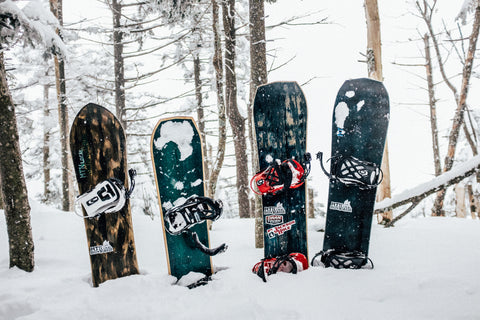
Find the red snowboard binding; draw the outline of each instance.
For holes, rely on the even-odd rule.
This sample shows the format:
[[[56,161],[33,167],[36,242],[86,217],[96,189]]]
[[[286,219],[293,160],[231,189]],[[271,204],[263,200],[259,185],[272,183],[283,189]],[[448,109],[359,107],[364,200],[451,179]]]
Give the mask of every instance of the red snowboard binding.
[[[281,256],[274,258],[270,258],[262,259],[260,262],[256,263],[252,269],[252,272],[258,275],[265,283],[267,276],[281,272],[291,273],[295,274],[301,271],[308,269],[308,262],[304,254],[298,253],[290,253],[290,254]]]
[[[276,195],[287,189],[294,189],[300,187],[305,181],[310,171],[310,163],[311,157],[310,153],[305,153],[303,165],[293,159],[289,159],[282,162],[278,160],[270,165],[264,170],[259,172],[253,176],[250,182],[250,187],[255,194],[262,195]]]

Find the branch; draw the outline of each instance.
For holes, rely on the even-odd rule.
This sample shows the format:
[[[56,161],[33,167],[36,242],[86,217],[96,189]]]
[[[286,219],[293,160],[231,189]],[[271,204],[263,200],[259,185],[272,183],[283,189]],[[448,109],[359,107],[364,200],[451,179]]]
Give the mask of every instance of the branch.
[[[414,188],[406,190],[392,198],[383,200],[375,205],[375,214],[391,210],[410,203],[418,203],[430,195],[440,190],[457,183],[466,178],[476,173],[480,168],[480,156],[475,156],[470,160],[454,167],[450,170],[435,178]]]

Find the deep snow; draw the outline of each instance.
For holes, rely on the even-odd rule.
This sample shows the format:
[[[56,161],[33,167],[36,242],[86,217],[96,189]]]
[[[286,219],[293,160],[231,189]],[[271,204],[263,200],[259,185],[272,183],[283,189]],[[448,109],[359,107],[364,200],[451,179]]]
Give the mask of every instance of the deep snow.
[[[98,289],[91,286],[89,261],[83,221],[73,213],[59,211],[32,201],[32,225],[35,244],[36,271],[30,273],[8,268],[8,244],[5,219],[0,219],[0,319],[117,319],[354,319],[480,319],[480,274],[478,270],[480,263],[480,220],[453,218],[405,218],[399,221],[394,228],[385,229],[377,224],[373,225],[369,254],[375,265],[374,270],[341,270],[313,267],[296,275],[280,274],[271,276],[265,284],[250,269],[262,256],[263,250],[254,248],[254,221],[250,219],[221,219],[214,223],[210,236],[212,247],[227,241],[230,249],[213,259],[217,273],[208,285],[190,290],[175,284],[175,279],[167,274],[160,218],[153,220],[146,216],[135,215],[133,219],[138,260],[142,274],[104,282]],[[315,230],[323,228],[324,218],[308,220],[309,253],[311,257],[322,248],[323,233]]]

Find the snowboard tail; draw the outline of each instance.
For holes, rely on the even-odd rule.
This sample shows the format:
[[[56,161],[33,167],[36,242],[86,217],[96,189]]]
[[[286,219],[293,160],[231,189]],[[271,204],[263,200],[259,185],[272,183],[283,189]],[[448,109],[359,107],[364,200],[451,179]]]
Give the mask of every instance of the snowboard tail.
[[[263,171],[276,162],[284,163],[288,160],[293,159],[301,163],[306,155],[306,140],[307,110],[306,101],[300,86],[295,82],[274,82],[257,87],[253,108],[253,112],[259,164],[259,169]],[[307,242],[305,183],[301,183],[294,188],[285,188],[280,192],[273,194],[262,195],[264,236],[264,254],[266,258],[287,255],[291,253],[300,253],[308,257]]]
[[[341,178],[330,176],[326,224],[323,252],[356,253],[368,257],[372,219],[377,186],[380,182],[382,175],[380,171],[389,120],[389,100],[387,92],[382,83],[371,79],[364,78],[349,80],[344,83],[337,94],[333,115],[330,175],[336,172],[340,172]],[[342,167],[338,161],[344,161],[346,170],[342,172]]]
[[[120,123],[111,112],[100,106],[90,103],[80,110],[73,122],[70,133],[70,148],[78,186],[79,194],[84,194],[93,189],[99,184],[109,179],[118,179],[125,187],[128,185],[127,172],[126,139]],[[116,212],[104,213],[94,218],[84,218],[91,265],[93,286],[97,287],[101,283],[108,280],[139,273],[137,261],[129,199],[126,199],[122,208]],[[88,216],[84,208],[83,215]]]

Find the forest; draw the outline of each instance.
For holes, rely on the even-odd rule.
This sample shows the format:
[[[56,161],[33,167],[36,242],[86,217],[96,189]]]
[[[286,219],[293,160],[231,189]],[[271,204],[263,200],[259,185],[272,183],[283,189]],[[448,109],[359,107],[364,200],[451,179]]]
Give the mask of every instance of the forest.
[[[429,0],[381,1],[249,0],[0,0],[0,210],[5,217],[0,226],[0,319],[64,319],[67,313],[71,319],[229,318],[234,319],[311,319],[326,315],[330,318],[407,319],[478,319],[480,288],[476,266],[480,261],[480,251],[477,238],[480,215],[479,84],[477,43],[480,29],[480,0],[449,1]],[[370,246],[375,268],[351,273],[316,267],[296,275],[280,274],[270,278],[265,286],[250,269],[263,256],[263,223],[261,198],[249,189],[250,180],[259,170],[252,108],[257,86],[279,81],[296,81],[305,94],[308,109],[307,151],[330,156],[332,117],[336,93],[346,79],[368,78],[383,82],[390,100],[389,128],[382,163],[383,180],[377,191]],[[102,284],[97,290],[92,289],[83,222],[77,215],[79,192],[69,144],[71,124],[80,110],[89,103],[99,104],[114,113],[126,133],[128,167],[137,170],[135,190],[130,200],[139,264],[138,274]],[[211,281],[207,286],[191,290],[169,274],[164,259],[166,253],[150,147],[156,122],[174,116],[191,117],[196,120],[202,143],[205,195],[223,201],[223,216],[209,228],[212,245],[227,243],[230,249],[216,258]],[[321,248],[325,227],[329,181],[315,158],[306,184],[308,244],[310,259]]]
[[[293,11],[285,0],[94,0],[81,2],[66,0],[1,1],[0,5],[1,54],[0,59],[0,165],[1,205],[5,213],[9,243],[9,266],[34,271],[34,245],[30,221],[32,201],[66,212],[74,211],[77,190],[68,142],[71,123],[80,109],[91,102],[104,106],[116,115],[127,134],[128,166],[137,169],[138,179],[132,205],[133,214],[158,219],[159,211],[149,145],[153,128],[159,119],[177,115],[194,117],[200,130],[204,159],[206,196],[223,199],[225,218],[254,218],[257,232],[255,247],[262,248],[262,214],[258,199],[249,189],[250,178],[259,171],[253,131],[252,105],[257,86],[280,80],[298,81],[305,92],[309,109],[308,150],[329,152],[331,116],[335,94],[344,79],[366,77],[383,81],[390,95],[391,122],[382,165],[384,179],[378,190],[373,222],[389,227],[407,215],[480,219],[479,130],[477,42],[480,24],[480,0],[469,0],[453,4],[435,0],[404,1],[389,8],[375,0],[329,11],[330,2],[302,1]],[[315,163],[308,181],[308,218],[324,217],[328,181]],[[333,31],[343,29],[341,37]],[[346,34],[356,31],[351,40]]]

